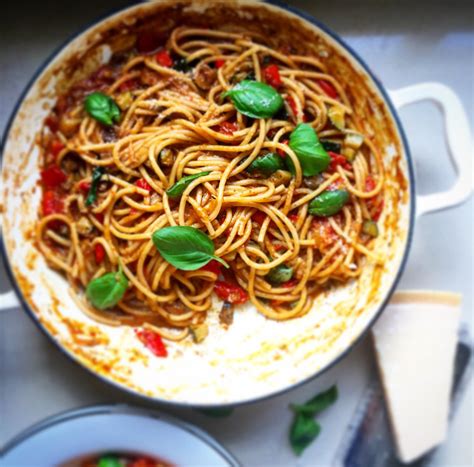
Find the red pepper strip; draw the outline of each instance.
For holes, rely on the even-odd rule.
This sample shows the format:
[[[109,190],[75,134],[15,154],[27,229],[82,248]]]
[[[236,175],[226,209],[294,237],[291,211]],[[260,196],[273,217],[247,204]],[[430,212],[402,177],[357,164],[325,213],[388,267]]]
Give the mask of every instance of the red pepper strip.
[[[287,153],[281,149],[279,148],[278,147],[277,152],[282,158],[285,158],[287,155]],[[287,145],[289,144],[289,140],[287,138],[280,143]]]
[[[147,348],[157,357],[167,357],[168,353],[160,335],[148,329],[135,329],[135,333],[138,338],[144,345]]]
[[[328,97],[335,99],[337,99],[339,96],[335,88],[328,81],[322,80],[317,80],[317,83]]]
[[[233,135],[233,133],[239,129],[237,124],[233,122],[230,122],[227,121],[223,122],[217,126],[217,131],[223,134],[229,135]]]
[[[59,194],[54,191],[49,190],[44,192],[42,202],[42,212],[44,216],[55,214],[62,213],[64,209],[64,205],[62,200],[59,196]]]
[[[242,304],[248,301],[249,297],[246,291],[239,286],[239,285],[223,281],[216,281],[214,287],[214,291],[219,298],[225,301],[229,302],[233,304]]]
[[[49,148],[50,152],[54,157],[56,160],[56,158],[61,151],[65,148],[65,146],[62,142],[62,141],[58,139],[54,139],[51,143]]]
[[[53,165],[41,171],[41,177],[43,185],[48,188],[53,188],[57,187],[63,183],[67,178],[66,174],[61,170],[59,166]]]
[[[94,245],[94,252],[95,260],[96,264],[101,264],[105,257],[105,250],[102,244],[98,243]]]
[[[146,180],[142,178],[136,181],[135,184],[138,188],[144,189],[151,193],[152,189],[152,188]]]
[[[47,216],[53,214],[59,214],[64,212],[64,205],[62,200],[56,192],[50,190],[44,192],[42,200],[42,212],[43,216]],[[62,222],[55,220],[47,224],[54,230],[58,230]]]
[[[84,192],[84,193],[88,193],[91,187],[91,183],[85,180],[84,180],[80,182],[78,186],[80,190]]]
[[[328,151],[329,156],[331,157],[331,161],[329,166],[327,170],[331,173],[337,171],[337,167],[340,166],[347,170],[351,170],[351,165],[344,156],[331,151]]]
[[[200,270],[207,271],[214,273],[215,273],[218,277],[221,272],[221,263],[215,260],[212,260],[204,266],[200,268]]]
[[[225,65],[225,60],[223,59],[217,59],[215,62],[215,66],[216,68],[220,68]]]
[[[281,87],[282,83],[282,82],[279,71],[278,66],[274,64],[272,64],[267,66],[263,69],[263,73],[265,81],[271,86],[275,88]]]
[[[162,66],[167,67],[169,68],[173,66],[173,61],[169,53],[166,49],[161,49],[155,56],[156,61]]]

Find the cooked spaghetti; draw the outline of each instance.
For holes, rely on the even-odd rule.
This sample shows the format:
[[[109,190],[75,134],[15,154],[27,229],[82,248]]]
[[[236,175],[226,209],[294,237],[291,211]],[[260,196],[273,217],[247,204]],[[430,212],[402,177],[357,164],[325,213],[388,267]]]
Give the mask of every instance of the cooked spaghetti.
[[[280,321],[308,314],[315,296],[331,284],[344,283],[359,275],[366,262],[379,260],[373,246],[383,205],[383,166],[378,150],[362,131],[362,115],[355,115],[341,83],[329,73],[322,59],[270,47],[265,39],[254,34],[227,32],[180,27],[172,31],[166,43],[156,44],[146,35],[113,56],[108,63],[61,95],[46,122],[41,138],[43,199],[37,230],[38,245],[50,265],[66,275],[83,310],[92,318],[106,324],[140,326],[173,340],[184,339],[191,330],[197,342],[206,336],[205,319],[215,296],[225,302],[219,317],[224,326],[232,323],[233,306],[249,301],[266,317]],[[205,234],[214,246],[212,256],[216,258],[190,270],[164,258],[153,235],[168,226],[189,226]],[[103,291],[103,283],[88,295],[81,292],[108,273],[121,274],[123,290],[118,299],[107,297],[94,307],[95,297]],[[259,90],[282,101],[264,118],[248,117],[268,104]],[[306,170],[304,158],[316,148],[326,164],[323,168]],[[251,91],[235,97],[233,91],[243,89],[247,84]],[[297,129],[311,138],[297,141]],[[175,254],[180,256],[181,244],[177,241]]]

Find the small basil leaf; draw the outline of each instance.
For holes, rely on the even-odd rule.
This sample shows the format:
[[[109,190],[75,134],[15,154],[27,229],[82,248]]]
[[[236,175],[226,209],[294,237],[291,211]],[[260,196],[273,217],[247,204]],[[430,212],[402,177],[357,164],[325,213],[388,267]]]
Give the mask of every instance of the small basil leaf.
[[[323,147],[326,151],[331,151],[339,154],[341,151],[341,147],[342,147],[340,143],[332,142],[334,141],[329,141],[321,140],[321,143]]]
[[[212,172],[206,171],[195,174],[190,175],[183,177],[171,187],[166,191],[167,195],[172,198],[178,197],[182,195],[185,190],[190,184],[194,180],[203,176],[209,175]]]
[[[85,102],[85,109],[89,115],[104,125],[111,126],[114,122],[118,122],[120,118],[120,109],[111,97],[101,92],[93,92],[86,97]]]
[[[281,284],[288,281],[292,278],[293,274],[293,268],[290,267],[284,264],[281,264],[271,269],[269,273],[265,277],[267,281],[273,284]]]
[[[325,391],[318,394],[308,401],[302,405],[292,404],[291,407],[295,413],[308,416],[313,417],[321,412],[331,405],[337,400],[338,396],[337,386],[333,386]]]
[[[91,184],[85,203],[86,207],[92,205],[95,201],[97,197],[97,191],[98,185],[103,174],[104,174],[104,170],[103,167],[96,167],[93,169],[92,176],[92,180]]]
[[[250,172],[259,172],[265,175],[270,175],[276,171],[284,168],[284,163],[282,158],[278,154],[274,153],[267,153],[267,154],[257,157],[250,165],[247,170]]]
[[[109,308],[115,306],[122,298],[128,286],[128,280],[120,268],[117,273],[108,273],[89,282],[86,288],[86,293],[87,297],[94,307],[101,309]]]
[[[123,467],[123,465],[117,457],[110,455],[105,455],[107,456],[103,456],[99,459],[98,466],[99,467]]]
[[[232,408],[225,407],[223,408],[214,408],[202,409],[198,409],[199,412],[203,414],[211,417],[220,418],[229,416],[233,413],[234,409]]]
[[[256,118],[270,118],[283,106],[283,99],[273,87],[261,82],[249,80],[243,80],[230,90],[224,93],[224,97],[229,96],[232,100],[235,106],[239,112],[249,117]]]
[[[153,243],[163,258],[178,269],[183,270],[197,270],[213,259],[217,260],[226,267],[229,267],[225,261],[218,257],[214,256],[214,245],[211,239],[204,233],[196,228],[188,226],[169,226],[154,232],[152,236]]]
[[[326,191],[316,197],[310,202],[309,207],[309,213],[312,215],[323,217],[331,216],[339,212],[348,201],[349,199],[349,193],[345,190],[336,190],[332,191]]]
[[[289,438],[291,446],[296,455],[300,455],[318,436],[321,430],[320,425],[310,417],[300,414],[298,414],[295,418],[290,430]]]
[[[300,123],[290,135],[289,146],[296,154],[300,162],[302,170],[304,176],[311,176],[320,173],[326,169],[331,161],[330,157],[320,142],[314,129],[309,125],[305,123]],[[290,172],[294,173],[294,167],[291,158],[287,157],[286,160]]]

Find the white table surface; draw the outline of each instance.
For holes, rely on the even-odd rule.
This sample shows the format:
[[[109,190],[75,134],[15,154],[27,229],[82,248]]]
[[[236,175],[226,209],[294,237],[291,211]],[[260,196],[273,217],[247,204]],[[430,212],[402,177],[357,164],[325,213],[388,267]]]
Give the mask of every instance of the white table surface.
[[[337,32],[358,52],[390,90],[423,81],[438,81],[452,87],[461,97],[470,117],[471,129],[474,128],[473,76],[474,64],[474,7],[467,1],[379,1],[302,0],[289,2],[311,13]],[[366,338],[350,355],[322,377],[284,395],[237,409],[232,416],[224,419],[212,419],[186,409],[163,409],[204,428],[227,447],[247,466],[330,465],[358,401],[370,379],[375,377],[373,357]],[[0,447],[15,434],[43,418],[65,410],[98,403],[124,402],[144,405],[143,402],[97,380],[59,353],[19,308],[0,313]],[[49,54],[71,34],[111,9],[129,3],[116,0],[27,2],[3,2],[0,57],[0,131],[4,129],[10,112],[31,75]],[[410,257],[400,285],[401,289],[421,288],[456,291],[464,294],[463,319],[473,332],[473,242],[473,199],[462,206],[418,220]],[[448,162],[439,112],[429,103],[403,110],[402,117],[415,160],[419,190],[424,193],[447,188],[455,178]],[[288,402],[302,401],[335,382],[339,385],[341,397],[337,404],[319,417],[324,428],[318,440],[297,460],[290,451],[286,437],[291,417]],[[473,395],[471,380],[451,427],[447,441],[438,451],[435,464],[447,466],[466,466],[473,464]],[[0,266],[0,292],[10,288],[4,269]]]

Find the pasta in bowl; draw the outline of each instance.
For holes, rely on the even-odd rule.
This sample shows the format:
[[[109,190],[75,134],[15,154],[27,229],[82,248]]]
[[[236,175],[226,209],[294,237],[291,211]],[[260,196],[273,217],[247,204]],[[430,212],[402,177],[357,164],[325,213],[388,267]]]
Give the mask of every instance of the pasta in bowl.
[[[24,165],[34,169],[5,175],[25,187],[21,219],[7,220],[6,246],[25,260],[14,272],[28,304],[49,334],[87,368],[127,388],[155,398],[196,404],[240,402],[273,393],[305,380],[335,360],[364,332],[388,295],[405,254],[409,232],[410,199],[407,162],[396,124],[380,90],[353,57],[326,32],[278,8],[249,2],[158,2],[125,10],[84,32],[52,61],[22,105],[26,108],[47,102],[35,116],[22,125],[37,134],[33,146],[22,156]],[[8,234],[16,229],[25,233],[27,242],[19,247]],[[14,155],[13,144],[25,143],[20,134],[6,151],[6,160]],[[16,206],[7,196],[7,212]],[[31,281],[32,270],[42,280]],[[60,279],[66,287],[53,287]]]

